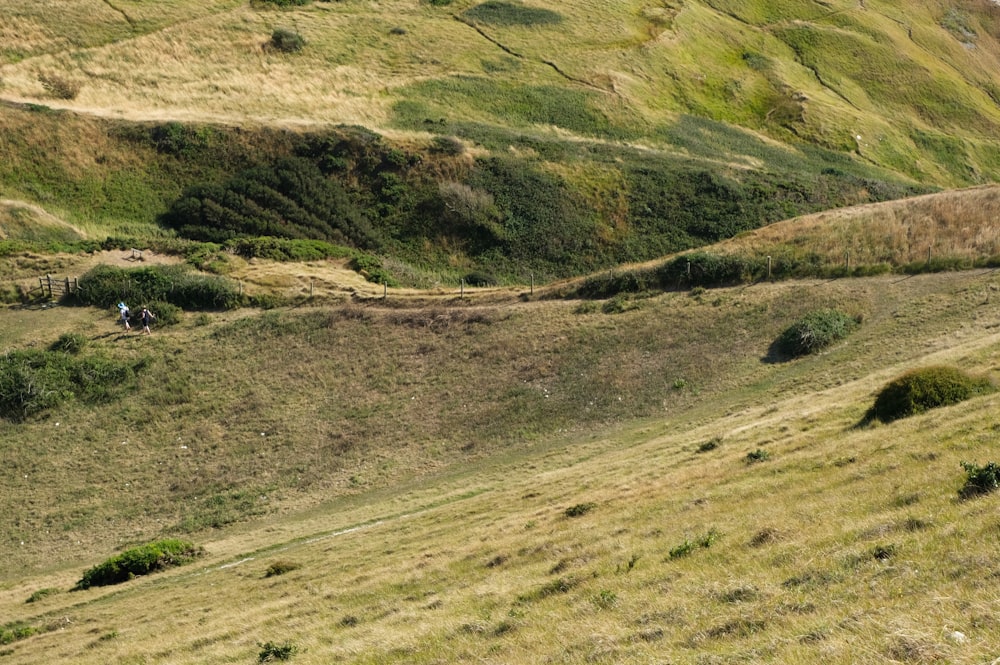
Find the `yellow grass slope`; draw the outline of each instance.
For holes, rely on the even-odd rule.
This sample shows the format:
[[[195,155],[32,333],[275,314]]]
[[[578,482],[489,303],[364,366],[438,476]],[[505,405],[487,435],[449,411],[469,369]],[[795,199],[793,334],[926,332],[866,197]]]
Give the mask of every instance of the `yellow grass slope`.
[[[935,257],[946,257],[967,261],[1000,256],[1000,188],[996,184],[958,190],[954,190],[901,200],[829,211],[776,223],[721,243],[717,246],[720,251],[762,253],[787,247],[802,249],[823,258],[825,262],[834,263],[847,257],[856,265],[888,264],[898,266],[916,263]]]
[[[260,524],[201,534],[209,557],[187,567],[103,589],[66,593],[83,571],[72,566],[6,582],[0,590],[0,611],[7,621],[37,628],[37,633],[2,647],[8,663],[254,663],[275,647],[289,646],[295,663],[521,663],[772,662],[779,663],[990,662],[1000,655],[1000,611],[991,577],[1000,556],[994,495],[961,502],[962,462],[994,460],[1000,433],[993,422],[1000,396],[986,396],[890,425],[856,428],[877,389],[896,374],[916,366],[943,363],[990,375],[1000,372],[1000,276],[989,270],[949,274],[765,285],[710,292],[702,304],[683,294],[665,295],[626,317],[622,325],[641,326],[646,318],[689,317],[689,307],[748,312],[784,301],[848,301],[865,314],[862,329],[829,352],[789,363],[763,363],[767,339],[750,333],[719,343],[717,361],[737,359],[734,377],[693,398],[688,407],[641,420],[558,436],[518,452],[330,503]],[[267,577],[271,563],[293,563],[290,573]],[[30,604],[25,599],[46,587],[54,592]]]

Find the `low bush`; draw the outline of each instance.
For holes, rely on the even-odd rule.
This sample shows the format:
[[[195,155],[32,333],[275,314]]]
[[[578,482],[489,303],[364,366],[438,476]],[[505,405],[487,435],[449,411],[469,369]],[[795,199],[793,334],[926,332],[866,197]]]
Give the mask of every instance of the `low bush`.
[[[991,381],[986,378],[972,376],[956,368],[945,366],[931,366],[910,371],[887,384],[878,394],[873,405],[866,415],[865,422],[876,420],[887,422],[922,413],[930,409],[955,404],[975,396],[991,392],[995,389]]]
[[[384,266],[380,258],[367,254],[358,254],[350,262],[350,268],[363,275],[367,281],[393,287],[399,284]]]
[[[86,346],[87,338],[81,334],[77,333],[63,333],[49,348],[49,350],[62,352],[70,354],[78,354]]]
[[[306,43],[305,39],[298,33],[292,30],[282,28],[278,28],[273,31],[270,41],[266,44],[268,49],[287,53],[292,53],[300,51],[305,47]]]
[[[32,593],[25,602],[30,603],[38,602],[51,595],[59,593],[59,589],[52,587],[48,587],[39,589]]]
[[[466,284],[473,287],[486,287],[495,286],[498,284],[496,277],[488,273],[482,272],[473,272],[468,274],[463,278]]]
[[[273,562],[269,565],[265,573],[265,577],[272,577],[281,575],[295,570],[301,567],[299,563],[287,560],[281,560]]]
[[[586,514],[596,508],[596,503],[590,502],[578,504],[568,508],[564,511],[565,516],[570,517],[578,517]]]
[[[285,661],[289,659],[298,652],[298,647],[291,643],[287,642],[280,644],[269,642],[257,645],[262,649],[258,655],[258,663],[265,663],[277,661]]]
[[[770,454],[765,450],[761,449],[757,449],[750,452],[744,457],[747,464],[752,464],[766,461],[770,458]]]
[[[786,356],[798,357],[815,353],[846,337],[860,325],[858,319],[835,309],[823,309],[808,314],[794,323],[782,333],[777,341],[778,350]]]
[[[74,99],[78,96],[82,86],[79,82],[70,80],[58,74],[50,73],[43,73],[38,75],[38,79],[44,89],[52,96],[58,99],[66,100],[70,100]]]
[[[255,238],[236,238],[225,243],[226,249],[244,258],[262,258],[281,262],[321,260],[331,258],[346,258],[355,254],[356,250],[324,241],[270,237],[259,237]]]
[[[963,499],[967,499],[994,491],[1000,486],[1000,466],[992,461],[982,466],[967,462],[960,463],[966,472],[966,480],[958,495]]]
[[[689,555],[699,548],[709,548],[720,536],[719,532],[713,528],[694,541],[686,539],[683,543],[670,549],[668,555],[670,559],[678,559]]]
[[[721,445],[722,441],[722,437],[715,437],[699,445],[696,452],[702,453],[717,449]]]
[[[89,589],[94,586],[102,586],[122,583],[138,576],[145,575],[171,567],[182,565],[205,553],[203,550],[189,542],[177,539],[165,539],[153,543],[129,549],[86,571],[74,587],[73,591]]]

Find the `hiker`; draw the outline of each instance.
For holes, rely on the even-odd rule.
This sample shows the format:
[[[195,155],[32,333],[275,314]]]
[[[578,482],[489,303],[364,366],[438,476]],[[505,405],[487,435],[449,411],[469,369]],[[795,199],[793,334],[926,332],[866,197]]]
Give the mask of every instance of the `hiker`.
[[[127,305],[123,302],[119,302],[118,307],[120,314],[120,319],[123,324],[125,332],[130,330],[129,315],[129,309]]]
[[[156,317],[145,307],[143,307],[140,316],[143,327],[143,334],[151,334],[150,327],[149,328],[151,321]]]

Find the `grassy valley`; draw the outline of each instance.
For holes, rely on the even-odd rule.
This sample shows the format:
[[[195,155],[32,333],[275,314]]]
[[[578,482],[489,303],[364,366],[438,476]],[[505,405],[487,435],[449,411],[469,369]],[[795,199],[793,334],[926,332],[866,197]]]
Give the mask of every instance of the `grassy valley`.
[[[110,312],[61,308],[4,313],[5,337],[20,346],[44,347],[69,328],[87,335],[83,354],[148,359],[131,390],[108,404],[69,402],[25,423],[4,423],[5,515],[3,614],[29,632],[3,648],[6,661],[141,662],[254,662],[268,645],[295,647],[294,662],[434,662],[475,658],[490,661],[640,662],[647,659],[866,662],[934,657],[976,663],[991,656],[998,623],[988,585],[992,497],[960,500],[964,462],[987,463],[995,449],[994,395],[885,425],[858,426],[879,387],[909,368],[943,363],[991,377],[997,369],[998,280],[991,270],[954,273],[769,284],[653,295],[617,315],[563,300],[424,303],[320,303],[295,309],[196,317],[147,337],[117,331]],[[111,587],[69,592],[84,569],[125,548],[172,534],[203,544],[207,556],[187,566]],[[820,305],[844,309],[863,321],[856,333],[826,352],[792,361],[773,355],[773,341],[790,322]],[[273,564],[290,571],[266,577]]]
[[[348,0],[47,0],[0,3],[0,523],[0,664],[302,663],[986,663],[1000,660],[996,499],[1000,349],[999,43],[996,2],[859,2]],[[152,334],[121,330],[115,302],[155,312]],[[50,280],[79,288],[63,299],[49,294]]]

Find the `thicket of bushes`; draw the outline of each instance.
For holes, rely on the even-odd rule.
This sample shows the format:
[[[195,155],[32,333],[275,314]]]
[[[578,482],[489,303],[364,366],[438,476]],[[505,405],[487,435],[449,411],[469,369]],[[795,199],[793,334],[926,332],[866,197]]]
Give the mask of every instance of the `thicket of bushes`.
[[[81,346],[78,341],[61,338],[52,348],[71,347],[64,350],[16,350],[0,355],[0,417],[19,422],[73,399],[91,403],[105,402],[133,387],[136,375],[146,364],[146,360],[130,363],[98,356],[80,357],[71,349]]]
[[[122,301],[135,308],[155,302],[167,303],[186,310],[227,309],[239,306],[242,302],[238,283],[224,277],[200,274],[185,265],[124,268],[100,265],[78,279],[78,288],[69,298],[71,302],[105,308]]]
[[[72,590],[84,590],[96,586],[104,586],[122,583],[138,576],[145,575],[171,567],[185,564],[204,554],[204,550],[189,542],[177,539],[166,539],[129,549],[84,572]]]
[[[913,415],[919,414],[931,409],[958,403],[975,396],[992,392],[995,388],[989,379],[982,377],[974,377],[956,368],[947,366],[933,366],[913,370],[891,381],[880,390],[873,405],[866,415],[865,421],[878,420],[888,422]]]
[[[159,219],[185,237],[221,244],[265,236],[326,242],[365,251],[390,252],[418,264],[430,266],[453,260],[456,251],[466,254],[474,269],[508,279],[534,273],[541,279],[574,275],[625,262],[645,260],[711,242],[793,215],[848,204],[908,195],[916,191],[889,181],[878,183],[866,173],[829,168],[829,156],[791,159],[784,156],[789,173],[725,172],[708,161],[667,159],[624,147],[582,147],[575,143],[526,137],[498,128],[425,125],[422,110],[411,108],[408,124],[440,134],[424,153],[407,152],[391,145],[379,135],[359,127],[342,127],[330,132],[286,138],[285,156],[262,165],[252,164],[215,184],[199,184],[187,189]],[[603,114],[587,111],[587,100],[563,103],[565,94],[521,88],[503,91],[496,111],[505,116],[524,112],[526,121],[568,125],[585,134],[591,124],[608,121]],[[590,160],[621,174],[626,233],[610,235],[593,199],[556,164]],[[459,136],[497,149],[471,162],[436,148],[442,137],[454,142]],[[203,139],[174,130],[170,148],[198,155],[224,152],[223,135],[213,137],[206,153]],[[490,83],[462,79],[440,94],[467,94],[486,100]],[[719,267],[694,265],[693,284],[718,282]],[[731,266],[730,283],[765,270],[760,260],[754,266]],[[540,118],[540,103],[560,115],[574,108],[580,117]],[[536,157],[511,156],[508,147],[521,144]],[[709,146],[685,145],[685,149],[711,153]],[[767,148],[748,144],[745,149],[756,154]],[[593,126],[596,135],[618,132]]]
[[[129,156],[127,169],[113,158],[87,169],[66,169],[73,156],[52,144],[37,154],[17,153],[0,165],[0,182],[16,191],[30,181],[34,194],[66,210],[70,221],[84,220],[93,225],[129,222],[134,229],[159,223],[189,240],[217,243],[267,236],[328,243],[393,257],[426,270],[455,269],[492,274],[502,281],[566,277],[678,252],[797,214],[925,192],[898,182],[892,176],[828,151],[778,149],[747,133],[719,123],[684,117],[668,128],[646,128],[638,118],[606,114],[600,98],[585,91],[505,83],[497,77],[466,77],[416,84],[412,100],[395,108],[395,126],[432,133],[427,146],[402,148],[361,127],[340,127],[314,132],[288,132],[265,128],[251,130],[171,122],[158,125],[95,121],[106,134],[106,152]],[[665,152],[638,150],[618,141],[572,141],[535,132],[538,125],[563,127],[581,136],[614,139],[650,139],[669,146]],[[73,122],[77,119],[9,109],[4,112],[13,127]],[[448,121],[450,108],[471,103],[496,119],[495,124]],[[165,246],[177,241],[137,231],[146,238],[113,240],[115,246]],[[729,161],[751,159],[769,164],[767,169],[731,169],[716,159],[723,144]],[[17,251],[26,245],[0,241],[0,252]],[[79,250],[105,248],[104,243],[69,243]],[[525,8],[501,3],[489,6],[519,13]],[[477,145],[476,157],[460,153],[464,145]],[[668,154],[673,146],[689,155],[684,160]]]

